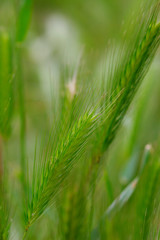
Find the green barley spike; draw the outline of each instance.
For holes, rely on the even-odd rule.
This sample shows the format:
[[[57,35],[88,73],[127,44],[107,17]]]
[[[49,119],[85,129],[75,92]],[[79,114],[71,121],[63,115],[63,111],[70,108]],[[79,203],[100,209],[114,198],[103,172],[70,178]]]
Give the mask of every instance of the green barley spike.
[[[120,85],[122,90],[123,88],[124,90],[118,103],[114,113],[112,114],[108,127],[105,141],[104,146],[104,150],[109,145],[114,137],[117,130],[135,94],[137,89],[145,75],[157,49],[159,45],[160,39],[160,24],[156,24],[158,25],[155,25],[151,28],[149,27],[147,32],[142,41],[139,45],[136,50],[131,57],[130,61],[127,63],[121,76],[115,92],[117,93],[117,89],[119,89],[119,85]],[[136,55],[136,60],[135,58]]]

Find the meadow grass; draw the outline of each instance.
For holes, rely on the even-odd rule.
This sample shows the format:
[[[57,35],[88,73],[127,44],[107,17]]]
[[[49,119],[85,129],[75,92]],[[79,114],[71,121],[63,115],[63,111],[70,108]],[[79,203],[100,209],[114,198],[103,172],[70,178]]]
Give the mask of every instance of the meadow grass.
[[[160,43],[160,25],[157,21],[160,1],[156,0],[141,1],[140,11],[137,10],[131,20],[127,20],[119,35],[119,47],[116,43],[112,48],[109,44],[108,51],[113,52],[108,56],[109,61],[104,67],[104,77],[92,68],[92,76],[88,81],[84,79],[85,69],[75,69],[71,80],[60,78],[58,85],[59,89],[53,90],[52,120],[48,128],[47,137],[43,139],[45,143],[40,145],[39,138],[35,144],[35,156],[28,162],[27,131],[28,115],[25,87],[26,71],[23,62],[25,55],[25,44],[33,9],[33,2],[29,0],[21,0],[17,8],[16,1],[10,6],[14,8],[14,20],[9,27],[0,29],[0,239],[62,239],[73,240],[90,239],[95,240],[102,239],[159,239],[160,234],[159,217],[159,176],[160,172],[158,138],[153,150],[151,145],[141,144],[137,141],[140,130],[140,119],[143,112],[141,105],[137,106],[138,112],[134,119],[133,126],[126,146],[126,154],[123,153],[119,129],[123,125],[123,121],[127,114],[128,110],[152,63]],[[116,186],[114,177],[117,172],[118,165],[118,159],[126,158],[125,154],[128,155],[126,167],[122,174],[125,179],[120,186],[119,194],[115,193]],[[19,173],[14,173],[17,163],[14,156],[14,149],[6,146],[14,146],[14,142],[18,142],[19,158],[18,165]],[[106,164],[108,159],[115,159],[117,162],[112,161],[115,171],[110,171]],[[7,158],[7,153],[13,150],[13,159],[11,163]],[[17,121],[17,132],[18,140],[12,136]],[[139,148],[144,149],[143,154],[139,154]],[[141,103],[145,104],[145,98]]]

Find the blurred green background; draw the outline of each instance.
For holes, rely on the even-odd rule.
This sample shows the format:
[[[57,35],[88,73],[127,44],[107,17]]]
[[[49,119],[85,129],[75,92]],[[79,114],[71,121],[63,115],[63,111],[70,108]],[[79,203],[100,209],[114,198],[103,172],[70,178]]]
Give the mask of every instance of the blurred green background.
[[[43,139],[42,146],[46,140],[43,137],[47,135],[52,125],[53,109],[53,91],[55,93],[61,77],[64,78],[67,83],[72,77],[81,55],[80,69],[86,80],[94,78],[94,74],[102,68],[103,73],[105,65],[106,48],[109,42],[114,39],[118,45],[121,26],[127,18],[132,5],[136,5],[136,0],[67,0],[34,0],[33,4],[29,30],[26,39],[20,47],[21,51],[21,77],[23,80],[25,119],[26,149],[26,157],[29,163],[33,162],[36,139]],[[124,120],[118,135],[109,151],[106,155],[107,162],[103,178],[107,172],[112,191],[110,199],[106,192],[104,208],[112,201],[137,174],[146,144],[152,144],[153,149],[159,146],[160,138],[160,76],[160,52],[158,52],[151,68],[137,94]],[[9,140],[6,140],[4,146],[5,158],[9,165],[10,176],[13,184],[20,175],[20,145],[19,140],[20,130],[19,109],[18,84],[15,77],[14,86],[14,112],[12,118],[12,128]],[[16,24],[16,16],[20,0],[1,0],[0,7],[0,29],[6,29],[14,39],[13,34]],[[14,74],[16,75],[19,70],[13,58]],[[39,237],[34,239],[43,239],[44,230],[39,229]],[[46,221],[52,221],[51,216],[47,213]],[[114,235],[113,239],[117,239]]]

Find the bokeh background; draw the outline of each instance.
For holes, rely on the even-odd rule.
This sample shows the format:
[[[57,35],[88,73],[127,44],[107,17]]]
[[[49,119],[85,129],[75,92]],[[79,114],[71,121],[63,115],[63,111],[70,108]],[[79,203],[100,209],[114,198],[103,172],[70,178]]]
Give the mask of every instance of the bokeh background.
[[[25,105],[25,114],[26,156],[29,164],[33,163],[36,139],[42,139],[42,145],[52,125],[52,120],[53,114],[52,107],[54,103],[53,96],[58,88],[60,80],[63,78],[66,83],[71,79],[76,68],[80,66],[81,75],[86,81],[92,77],[101,77],[93,74],[97,71],[105,69],[105,60],[108,43],[114,39],[117,45],[121,31],[121,27],[126,19],[130,16],[131,7],[137,4],[135,0],[71,0],[34,0],[29,29],[26,40],[21,46],[22,52],[21,63]],[[104,176],[104,181],[106,184],[106,192],[108,204],[115,198],[130,181],[134,179],[138,171],[140,160],[142,157],[146,144],[151,144],[153,149],[159,145],[160,137],[160,51],[158,51],[152,65],[127,114],[119,131],[118,135],[109,151],[106,155],[107,162]],[[12,129],[10,138],[5,143],[5,158],[9,163],[9,171],[14,186],[15,179],[20,177],[20,144],[19,140],[20,130],[18,92],[16,80],[14,86],[14,113],[12,119]],[[1,0],[0,5],[0,28],[7,29],[12,33],[16,24],[16,13],[19,0]],[[43,228],[43,232],[39,227],[38,239],[44,239],[45,229],[49,232],[47,226]],[[48,212],[45,220],[54,223],[53,215]],[[17,190],[13,195],[19,194]],[[15,74],[19,70],[15,68]],[[52,232],[52,226],[49,231]]]

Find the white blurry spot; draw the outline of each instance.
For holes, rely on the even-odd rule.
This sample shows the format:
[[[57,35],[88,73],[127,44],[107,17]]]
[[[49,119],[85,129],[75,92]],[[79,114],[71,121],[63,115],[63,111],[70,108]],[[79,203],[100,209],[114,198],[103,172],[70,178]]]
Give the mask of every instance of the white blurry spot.
[[[59,86],[59,80],[61,75],[61,71],[62,67],[67,65],[68,63],[72,70],[75,68],[75,64],[77,61],[77,56],[79,56],[80,48],[80,37],[77,29],[73,22],[67,18],[64,15],[56,13],[58,14],[53,14],[46,18],[44,22],[44,33],[43,35],[33,39],[30,45],[30,53],[31,57],[37,66],[38,73],[41,84],[42,91],[44,92],[46,100],[51,100],[51,92],[53,88],[54,93],[52,94],[57,94],[57,90]],[[75,85],[74,81],[68,84],[71,94],[74,95],[75,93]]]
[[[72,78],[68,83],[66,87],[68,88],[70,95],[71,99],[73,99],[76,93],[76,89],[77,75],[81,59],[82,55],[83,49],[81,49],[81,52],[78,59],[77,64],[75,67],[75,69],[74,74]]]
[[[74,78],[70,81],[69,82],[67,85],[67,87],[69,91],[71,98],[72,100],[76,93],[76,78]]]
[[[123,127],[127,129],[128,129],[128,133],[130,128],[130,130],[131,130],[133,123],[133,115],[132,117],[131,113],[128,114],[124,117],[124,121],[122,123]]]
[[[51,50],[49,45],[47,43],[46,39],[43,37],[38,37],[40,38],[36,38],[32,43],[30,47],[30,53],[33,60],[37,63],[41,63],[48,59],[50,55]]]
[[[149,151],[153,151],[152,145],[151,144],[147,144],[145,147],[145,150]]]
[[[45,24],[45,34],[47,38],[51,44],[59,45],[63,44],[67,45],[69,40],[70,43],[73,43],[76,36],[76,31],[73,25],[74,24],[62,15],[58,14],[54,14],[56,15],[52,15],[47,18]]]

